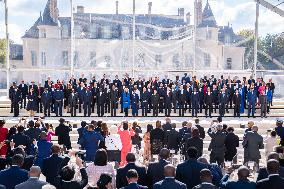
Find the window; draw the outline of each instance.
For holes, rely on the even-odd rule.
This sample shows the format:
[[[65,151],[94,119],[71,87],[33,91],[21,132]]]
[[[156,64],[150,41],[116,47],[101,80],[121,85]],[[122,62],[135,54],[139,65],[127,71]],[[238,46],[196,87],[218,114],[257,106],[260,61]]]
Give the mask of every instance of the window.
[[[42,66],[46,66],[46,53],[45,52],[41,52],[41,64]]]
[[[111,61],[111,57],[108,55],[107,54],[104,58],[106,65],[107,68],[111,67],[110,66]]]
[[[125,26],[123,26],[122,29],[122,39],[129,39],[130,37],[130,32],[129,27]]]
[[[211,62],[211,58],[209,53],[204,53],[204,66],[206,67],[210,67]]]
[[[146,28],[144,26],[140,26],[139,29],[139,38],[144,39],[146,38]]]
[[[109,26],[104,26],[103,29],[103,38],[106,39],[110,39],[112,36],[111,27]]]
[[[145,67],[145,53],[139,53],[137,57],[138,67]]]
[[[97,26],[94,24],[93,23],[90,27],[90,38],[94,39],[97,38],[98,34],[97,30]]]
[[[231,43],[231,39],[229,35],[225,35],[225,44],[230,44]]]
[[[158,29],[156,29],[155,32],[155,39],[160,39],[161,37],[161,31]]]
[[[180,62],[180,58],[178,53],[174,54],[172,62],[173,62],[174,67],[179,68],[181,67]]]
[[[31,60],[32,66],[37,66],[37,58],[36,51],[31,51]]]
[[[81,26],[77,25],[75,25],[74,28],[74,32],[75,38],[80,38],[81,36]]]
[[[227,69],[231,70],[232,68],[232,58],[227,58],[226,66],[226,70]]]
[[[66,66],[68,65],[68,51],[63,51],[62,54],[63,65]]]
[[[212,31],[211,30],[207,30],[206,35],[206,40],[211,40],[212,38]]]
[[[40,38],[46,38],[46,29],[40,29]]]
[[[79,64],[78,65],[79,61],[79,55],[78,51],[75,51],[74,54],[73,60],[74,66],[78,66]]]
[[[69,37],[68,33],[69,34],[68,30],[68,26],[67,25],[63,25],[62,28],[62,38],[67,38]]]
[[[96,67],[96,52],[90,52],[90,66],[92,67]]]
[[[155,56],[155,66],[158,67],[162,62],[162,55],[160,54],[156,55]]]

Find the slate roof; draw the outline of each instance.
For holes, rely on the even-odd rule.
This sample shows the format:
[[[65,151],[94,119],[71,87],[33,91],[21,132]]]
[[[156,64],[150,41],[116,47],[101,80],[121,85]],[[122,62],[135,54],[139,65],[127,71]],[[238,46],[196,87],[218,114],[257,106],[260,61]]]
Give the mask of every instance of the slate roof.
[[[212,10],[208,1],[208,0],[207,1],[206,5],[203,11],[202,18],[202,22],[197,26],[200,27],[217,27],[217,23],[213,14]]]

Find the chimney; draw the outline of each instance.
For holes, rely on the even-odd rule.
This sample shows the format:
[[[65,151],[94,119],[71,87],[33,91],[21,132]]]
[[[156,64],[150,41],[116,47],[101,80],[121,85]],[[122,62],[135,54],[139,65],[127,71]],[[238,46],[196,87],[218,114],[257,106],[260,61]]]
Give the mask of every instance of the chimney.
[[[152,7],[152,2],[149,2],[148,5],[148,15],[151,15]]]
[[[118,8],[119,3],[120,2],[116,1],[116,14],[118,14],[118,10],[119,6]]]
[[[77,6],[77,13],[84,13],[84,6]]]
[[[184,16],[184,10],[185,12],[184,8],[178,8],[178,16]]]
[[[189,11],[186,15],[186,21],[188,25],[190,25],[190,21],[191,15]]]

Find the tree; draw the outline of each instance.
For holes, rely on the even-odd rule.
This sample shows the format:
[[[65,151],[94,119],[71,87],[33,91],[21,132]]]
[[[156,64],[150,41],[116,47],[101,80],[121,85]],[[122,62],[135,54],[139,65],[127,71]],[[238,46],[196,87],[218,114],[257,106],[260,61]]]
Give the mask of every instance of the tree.
[[[244,69],[247,69],[252,68],[253,63],[254,59],[254,31],[252,30],[246,29],[242,29],[244,30],[240,30],[237,34],[238,35],[241,37],[241,41],[243,41],[244,42],[239,42],[241,47],[245,47],[245,62]]]
[[[0,66],[2,63],[2,66],[5,62],[6,56],[6,40],[4,39],[0,39]]]

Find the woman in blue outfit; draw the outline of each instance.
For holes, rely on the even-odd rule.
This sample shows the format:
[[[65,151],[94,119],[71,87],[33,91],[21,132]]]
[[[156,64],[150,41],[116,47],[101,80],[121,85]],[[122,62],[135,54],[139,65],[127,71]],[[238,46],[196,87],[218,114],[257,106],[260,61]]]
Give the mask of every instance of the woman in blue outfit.
[[[240,113],[243,114],[244,112],[245,101],[244,103],[245,99],[245,87],[243,86],[239,89],[239,93],[241,98],[239,99],[241,99],[240,102]]]
[[[35,111],[37,111],[37,98],[36,94],[35,94],[33,89],[30,89],[30,92],[27,98],[28,100],[27,107],[27,111],[29,111],[30,115],[30,117],[33,117],[35,115]]]
[[[269,86],[266,86],[265,93],[265,94],[267,98],[267,113],[271,112],[270,111],[270,106],[272,103],[272,98],[273,94],[272,96],[272,90],[269,89]]]
[[[125,113],[125,117],[128,117],[128,113],[130,106],[130,101],[131,103],[130,99],[130,95],[129,90],[128,88],[125,88],[124,92],[122,94],[122,99],[123,101],[122,105]]]

